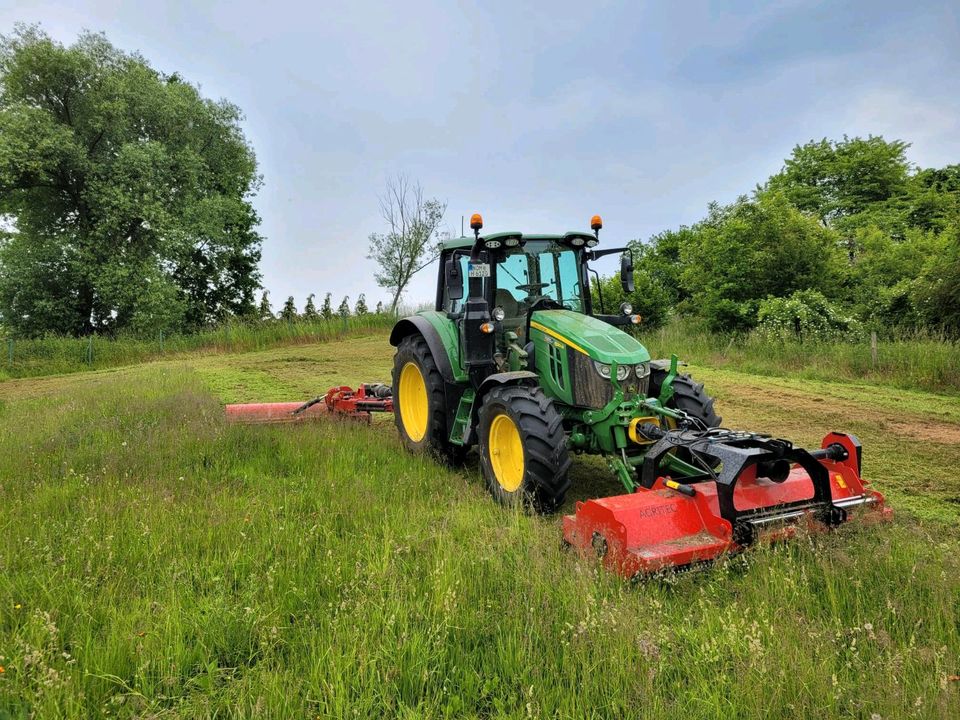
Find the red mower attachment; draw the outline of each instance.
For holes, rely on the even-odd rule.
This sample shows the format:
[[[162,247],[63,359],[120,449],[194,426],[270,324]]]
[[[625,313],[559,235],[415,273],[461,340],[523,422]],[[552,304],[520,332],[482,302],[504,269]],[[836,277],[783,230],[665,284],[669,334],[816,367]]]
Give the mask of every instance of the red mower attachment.
[[[629,578],[716,559],[726,553],[737,552],[758,541],[790,538],[800,528],[819,530],[838,526],[850,520],[885,520],[893,516],[882,495],[872,490],[860,476],[861,446],[856,436],[832,432],[824,438],[820,450],[810,451],[795,447],[788,441],[746,432],[719,429],[704,431],[661,431],[657,442],[644,457],[636,492],[578,503],[574,514],[563,518],[564,541],[584,554],[597,554],[607,568]],[[667,455],[680,453],[705,469],[704,475],[678,482],[657,472]]]
[[[332,414],[339,418],[347,418],[369,422],[373,412],[393,412],[392,390],[389,386],[377,383],[364,383],[356,390],[346,386],[331,387],[325,395],[313,399],[305,403],[299,402],[239,404],[227,405],[225,410],[227,422],[256,424],[291,423],[318,419]]]

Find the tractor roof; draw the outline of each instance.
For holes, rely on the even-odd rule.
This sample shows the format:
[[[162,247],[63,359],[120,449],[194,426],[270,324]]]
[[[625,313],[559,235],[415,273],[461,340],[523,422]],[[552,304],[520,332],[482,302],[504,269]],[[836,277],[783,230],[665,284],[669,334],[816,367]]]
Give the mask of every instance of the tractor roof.
[[[503,237],[518,236],[522,235],[523,239],[527,241],[548,240],[557,241],[561,240],[564,236],[560,234],[536,234],[514,232],[503,232],[486,234],[480,237],[487,239],[495,239]],[[456,237],[443,241],[442,246],[442,250],[452,250],[469,248],[473,246],[474,238],[467,236]]]

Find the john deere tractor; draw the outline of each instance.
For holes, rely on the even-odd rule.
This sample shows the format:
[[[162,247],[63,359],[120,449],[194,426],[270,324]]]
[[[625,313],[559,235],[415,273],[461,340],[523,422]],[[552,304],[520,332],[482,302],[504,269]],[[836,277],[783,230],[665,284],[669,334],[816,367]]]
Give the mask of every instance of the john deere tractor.
[[[533,235],[510,231],[481,236],[482,217],[471,217],[473,234],[443,243],[435,308],[398,321],[389,340],[396,349],[393,372],[395,419],[403,442],[411,451],[428,451],[451,463],[460,462],[470,448],[477,445],[487,486],[495,499],[504,504],[524,502],[542,513],[559,508],[569,487],[570,452],[601,454],[629,493],[635,489],[646,450],[659,440],[659,431],[688,427],[704,430],[721,424],[712,400],[688,375],[678,372],[677,358],[652,361],[646,348],[623,328],[635,328],[642,321],[625,302],[614,315],[596,311],[590,292],[589,263],[605,255],[621,253],[620,280],[625,292],[633,293],[633,259],[629,248],[597,249],[602,222],[598,215],[591,220],[592,232],[570,232],[560,235]],[[665,461],[673,477],[703,476],[703,465],[680,451],[669,454]]]
[[[832,528],[854,519],[889,520],[892,510],[861,474],[862,448],[856,436],[832,431],[823,438],[820,448],[807,450],[770,435],[720,427],[713,400],[687,375],[678,372],[678,359],[652,360],[643,345],[622,328],[633,329],[641,322],[626,302],[613,315],[594,308],[589,285],[589,262],[611,253],[621,253],[620,280],[627,294],[633,291],[633,260],[629,248],[598,249],[601,218],[592,218],[592,232],[569,232],[562,235],[527,235],[512,231],[481,236],[482,218],[470,218],[475,237],[450,240],[443,246],[435,308],[398,321],[390,337],[395,349],[392,389],[381,383],[365,383],[357,389],[337,385],[310,402],[260,403],[227,406],[227,418],[239,422],[299,422],[326,417],[345,417],[369,421],[373,412],[393,412],[403,442],[410,450],[431,453],[453,464],[461,461],[470,448],[477,447],[487,485],[496,500],[550,513],[564,503],[572,452],[602,455],[627,492],[586,500],[562,519],[564,543],[583,554],[599,556],[607,568],[631,578],[708,561],[744,549],[761,538],[787,539],[800,527],[812,530]]]

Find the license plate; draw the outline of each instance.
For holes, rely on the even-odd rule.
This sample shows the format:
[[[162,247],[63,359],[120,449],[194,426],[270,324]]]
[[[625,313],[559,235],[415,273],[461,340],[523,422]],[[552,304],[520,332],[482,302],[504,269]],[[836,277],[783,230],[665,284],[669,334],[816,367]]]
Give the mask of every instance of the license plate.
[[[468,263],[468,277],[473,278],[486,278],[490,277],[490,265],[487,263]]]

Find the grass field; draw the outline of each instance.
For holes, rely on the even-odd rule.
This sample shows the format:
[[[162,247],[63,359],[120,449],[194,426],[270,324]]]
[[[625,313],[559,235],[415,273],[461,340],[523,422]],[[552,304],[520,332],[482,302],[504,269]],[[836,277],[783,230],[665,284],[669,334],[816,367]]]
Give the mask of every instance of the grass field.
[[[856,432],[864,443],[865,473],[897,508],[892,526],[848,529],[746,554],[699,572],[631,585],[560,549],[559,517],[535,518],[497,508],[487,497],[475,461],[457,473],[403,453],[389,418],[367,426],[229,427],[222,422],[222,402],[308,398],[330,385],[388,378],[392,353],[382,333],[325,344],[299,345],[249,353],[187,356],[125,368],[0,382],[0,718],[341,717],[947,718],[960,716],[960,409],[956,397],[875,385],[749,375],[726,367],[690,367],[715,395],[726,425],[763,430],[811,444],[832,429]],[[600,490],[618,491],[597,462],[577,461],[570,504]]]

